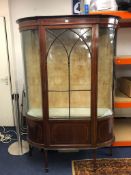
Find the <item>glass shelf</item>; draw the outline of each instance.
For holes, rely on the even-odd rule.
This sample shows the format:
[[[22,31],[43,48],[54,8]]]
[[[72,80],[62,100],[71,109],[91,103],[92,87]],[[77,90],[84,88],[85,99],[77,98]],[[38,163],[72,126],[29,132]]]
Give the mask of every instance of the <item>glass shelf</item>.
[[[69,117],[69,109],[67,108],[50,108],[49,113],[50,113],[50,117],[51,119],[66,118],[68,119]],[[70,108],[71,114],[72,116],[69,118],[80,118],[80,116],[86,118],[84,117],[90,118],[91,114],[90,113],[90,108]],[[42,118],[42,110],[37,108],[33,108],[35,109],[30,109],[27,114],[30,116],[34,117],[38,117],[36,118],[38,119]],[[111,110],[107,108],[98,108],[98,118],[102,118],[103,117],[112,115],[112,110]]]

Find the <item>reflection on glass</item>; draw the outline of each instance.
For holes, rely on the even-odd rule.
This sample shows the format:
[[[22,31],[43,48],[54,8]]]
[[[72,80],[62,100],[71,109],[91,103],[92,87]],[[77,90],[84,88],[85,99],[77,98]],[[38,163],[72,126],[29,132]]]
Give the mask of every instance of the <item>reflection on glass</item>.
[[[113,62],[114,48],[113,44],[114,40],[114,29],[110,28],[100,28],[99,48],[98,53],[99,53],[98,58],[98,106],[97,115],[102,117],[103,116],[107,116],[112,115],[112,92],[113,74]]]
[[[91,57],[89,53],[88,48],[86,48],[85,42],[79,41],[74,47],[71,53],[70,60],[70,89],[73,90],[90,90],[91,88]]]
[[[90,108],[91,74],[91,39],[92,41],[91,32],[91,28],[84,28],[80,29],[51,29],[46,30],[47,42],[47,62],[48,82],[48,86],[49,116],[51,118],[57,118],[86,117],[90,117]]]
[[[25,79],[26,83],[27,99],[27,113],[28,115],[40,118],[42,118],[42,111],[41,92],[41,87],[40,68],[40,62],[39,49],[38,34],[36,30],[31,30],[27,31],[23,31],[22,33],[23,51],[24,60],[25,74],[26,75]]]
[[[61,43],[56,40],[56,41],[52,46],[49,51],[48,55],[47,60],[48,80],[48,90],[51,91],[66,91],[70,88],[69,87],[68,81],[69,83],[68,76],[68,62],[67,55],[65,51],[65,50],[61,44]]]

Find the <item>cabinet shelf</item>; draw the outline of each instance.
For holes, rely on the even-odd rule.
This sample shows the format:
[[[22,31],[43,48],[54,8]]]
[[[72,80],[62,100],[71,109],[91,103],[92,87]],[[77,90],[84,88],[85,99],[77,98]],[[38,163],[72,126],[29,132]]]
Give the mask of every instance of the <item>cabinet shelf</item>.
[[[131,108],[131,98],[122,93],[123,92],[117,91],[116,94],[114,101],[115,101],[114,106],[116,108]]]
[[[122,56],[124,55],[120,56],[117,56],[115,59],[115,64],[118,65],[127,65],[131,64],[131,55],[127,56]]]

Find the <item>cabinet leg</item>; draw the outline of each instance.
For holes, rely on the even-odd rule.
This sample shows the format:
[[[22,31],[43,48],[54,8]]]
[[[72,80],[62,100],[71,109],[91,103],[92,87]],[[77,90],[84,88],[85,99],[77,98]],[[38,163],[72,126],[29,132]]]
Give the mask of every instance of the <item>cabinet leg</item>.
[[[32,156],[32,152],[33,148],[29,143],[29,156]]]
[[[43,152],[44,151],[42,147],[41,152]]]
[[[109,149],[109,154],[111,157],[113,153],[112,148],[112,144]]]
[[[45,171],[47,174],[48,170],[48,150],[44,149],[44,161]]]
[[[95,149],[93,149],[93,170],[95,173],[97,168],[96,164],[96,160],[97,150]]]

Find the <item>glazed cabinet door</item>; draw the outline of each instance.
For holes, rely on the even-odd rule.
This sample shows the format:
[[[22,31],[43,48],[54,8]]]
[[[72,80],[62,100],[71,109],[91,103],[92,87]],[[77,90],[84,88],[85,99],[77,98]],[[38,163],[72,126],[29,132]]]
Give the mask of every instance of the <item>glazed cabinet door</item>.
[[[90,114],[91,84],[91,45],[92,39],[91,34],[91,28],[87,28],[77,29],[72,28],[70,29],[50,29],[46,30],[47,40],[46,39],[47,47],[47,67],[48,83],[49,115],[49,119],[53,119],[55,118],[59,119],[86,118],[90,118]]]
[[[46,49],[47,71],[48,93],[48,111],[50,134],[50,143],[53,144],[86,144],[84,145],[90,144],[91,132],[90,133],[91,110],[91,56],[92,48],[92,27],[80,27],[78,28],[74,28],[54,29],[50,28],[46,29]]]

